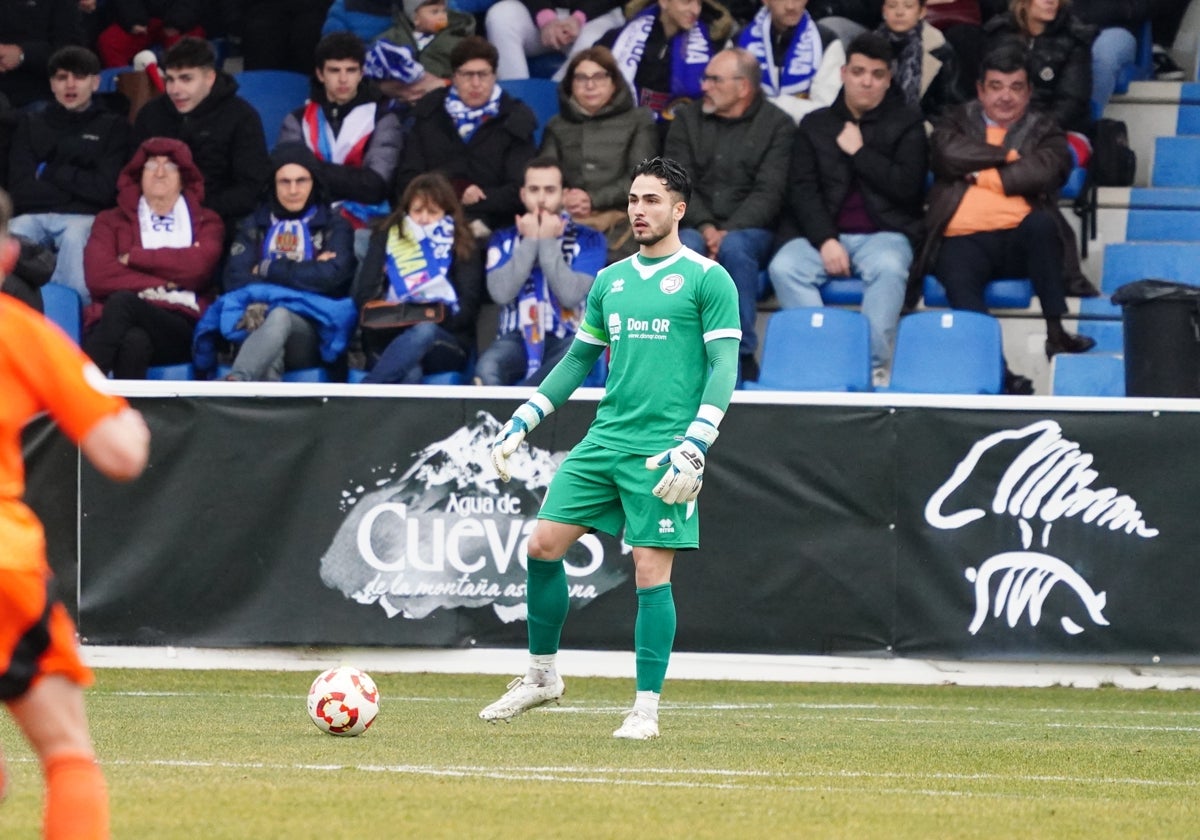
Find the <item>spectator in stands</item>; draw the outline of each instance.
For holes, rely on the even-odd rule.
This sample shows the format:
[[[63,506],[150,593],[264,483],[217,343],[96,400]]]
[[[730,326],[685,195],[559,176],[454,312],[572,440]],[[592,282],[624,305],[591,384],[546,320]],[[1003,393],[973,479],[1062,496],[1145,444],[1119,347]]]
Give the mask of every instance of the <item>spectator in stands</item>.
[[[496,82],[497,55],[495,47],[482,38],[474,35],[459,42],[450,54],[454,80],[449,88],[433,91],[421,99],[412,110],[413,123],[406,145],[406,151],[397,169],[396,192],[402,194],[413,179],[423,173],[440,172],[452,183],[476,238],[486,238],[492,230],[507,226],[522,207],[518,194],[525,166],[535,153],[533,136],[537,121],[529,107],[504,92]]]
[[[551,157],[539,157],[527,165],[520,195],[527,213],[516,217],[516,226],[492,233],[487,255],[487,287],[492,300],[502,306],[496,340],[478,357],[475,385],[538,385],[568,350],[578,328],[584,304],[597,272],[605,265],[606,247],[603,235],[573,221],[563,210],[563,172]]]
[[[825,28],[835,33],[845,48],[858,35],[877,28],[881,23],[880,5],[874,0],[811,0],[808,7],[809,13]]]
[[[48,60],[53,53],[64,46],[80,45],[81,23],[78,0],[25,0],[25,2],[0,2],[0,92],[14,108],[22,108],[34,102],[48,100],[52,97],[48,82]]]
[[[194,344],[199,348],[239,311],[238,327],[249,333],[241,343],[226,379],[236,381],[280,381],[285,371],[313,367],[340,357],[345,351],[356,322],[357,311],[348,297],[354,270],[353,235],[350,224],[333,209],[323,195],[320,163],[306,146],[298,143],[280,144],[272,155],[272,184],[262,205],[238,225],[223,276],[224,293],[210,308],[196,328]]]
[[[558,90],[560,113],[548,120],[543,137],[541,153],[558,161],[566,187],[563,197],[564,208],[574,221],[605,233],[610,262],[631,255],[636,249],[627,213],[628,175],[642,161],[658,154],[658,135],[653,116],[647,109],[634,106],[631,90],[625,83],[609,50],[600,46],[593,46],[576,54],[568,63],[567,70]]]
[[[450,53],[461,40],[474,34],[476,21],[470,14],[448,9],[445,0],[410,0],[394,14],[393,26],[382,33],[367,53],[366,75],[379,81],[381,91],[388,97],[410,103],[416,102],[426,93],[447,86],[451,77]]]
[[[952,110],[936,126],[931,139],[931,167],[936,180],[929,194],[925,240],[910,271],[909,302],[913,303],[922,278],[931,269],[942,283],[953,308],[985,312],[984,289],[989,280],[1002,277],[1030,277],[1047,326],[1046,355],[1083,352],[1094,346],[1094,339],[1065,332],[1061,317],[1067,312],[1063,271],[1063,243],[1054,216],[1058,192],[1071,168],[1070,158],[1061,127],[1049,114],[1031,109],[1032,88],[1026,52],[1018,45],[1006,44],[988,53],[983,61],[976,99]],[[1006,390],[1011,393],[1032,393],[1029,379],[1007,371]]]
[[[947,107],[961,103],[965,98],[959,85],[960,73],[954,50],[940,31],[926,22],[927,0],[883,0],[883,22],[877,31],[887,38],[895,55],[895,69],[891,86],[899,91],[908,105],[921,111],[927,122],[941,115]]]
[[[1150,12],[1150,0],[1074,0],[1070,8],[1082,22],[1095,28],[1097,35],[1091,46],[1092,85],[1091,101],[1101,114],[1114,92],[1121,66],[1135,62],[1137,55],[1137,37]]]
[[[390,112],[390,103],[362,76],[366,50],[361,40],[348,31],[324,36],[319,43],[315,55],[317,83],[308,102],[285,118],[280,135],[280,143],[303,143],[314,153],[325,195],[332,201],[355,230],[354,252],[360,260],[365,254],[370,235],[369,225],[390,214],[389,193],[403,144],[403,128],[397,115]]]
[[[497,48],[499,55],[498,75],[502,79],[527,79],[530,74],[526,58],[553,52],[566,54],[568,58],[593,45],[606,32],[625,23],[621,0],[569,0],[561,5],[549,0],[499,0],[487,11],[486,24],[488,38]]]
[[[849,43],[847,63],[842,68],[842,91],[832,106],[812,112],[800,123],[791,162],[788,202],[791,212],[787,226],[798,230],[802,237],[788,241],[770,262],[770,278],[782,308],[823,306],[819,288],[832,277],[860,276],[864,285],[862,310],[870,325],[872,364],[876,385],[887,381],[895,332],[904,300],[913,247],[921,239],[927,156],[926,135],[921,111],[909,105],[892,76],[893,56],[888,40],[877,33],[864,33]]]
[[[797,123],[807,113],[832,104],[840,88],[840,68],[845,62],[845,50],[833,31],[822,28],[806,10],[807,0],[763,0],[763,6],[737,38],[738,45],[755,56],[760,65],[762,91],[767,100],[782,109]]]
[[[157,46],[170,48],[183,37],[205,38],[205,30],[200,26],[201,8],[200,0],[112,0],[111,9],[115,21],[100,33],[96,46],[105,67],[119,67],[131,64],[134,56],[142,50]]]
[[[364,43],[369,43],[379,36],[391,23],[394,9],[402,4],[398,0],[334,0],[329,8],[321,32],[322,36],[341,31],[349,31],[359,36]]]
[[[98,214],[84,253],[85,274],[93,302],[85,312],[84,349],[101,370],[119,379],[143,378],[150,366],[190,362],[194,326],[213,298],[213,276],[222,252],[225,228],[216,212],[203,206],[204,180],[187,145],[179,140],[158,137],[143,141],[119,176],[117,206]]]
[[[254,210],[269,170],[269,162],[262,122],[254,107],[237,95],[237,83],[230,74],[215,69],[215,55],[209,42],[194,38],[184,38],[167,51],[162,63],[167,93],[149,102],[139,111],[134,124],[134,142],[139,143],[151,137],[167,137],[181,140],[189,146],[195,163],[204,177],[203,199],[206,207],[215,210],[229,226]]]
[[[598,43],[610,49],[624,79],[633,91],[637,105],[649,108],[659,121],[660,139],[665,136],[676,106],[701,98],[703,93],[701,80],[708,62],[720,49],[732,32],[734,21],[728,11],[714,0],[663,0],[656,4],[648,0],[634,0],[626,8],[629,23],[604,35]]]
[[[466,225],[454,188],[443,175],[426,172],[408,182],[397,209],[373,235],[366,260],[355,281],[354,301],[363,315],[362,341],[370,372],[364,380],[369,383],[415,383],[428,374],[465,370],[474,345],[483,290],[483,268],[475,241]],[[404,309],[418,312],[417,319],[402,327],[369,327],[371,302],[390,304],[418,304]],[[386,320],[393,305],[379,310]]]
[[[326,0],[242,0],[240,30],[244,70],[275,69],[286,70],[306,74],[310,72],[313,57],[330,3]]]
[[[1031,108],[1049,113],[1063,130],[1086,134],[1092,122],[1090,99],[1092,91],[1091,46],[1096,34],[1095,28],[1084,24],[1071,13],[1067,0],[1011,0],[1010,11],[989,20],[984,28],[989,50],[1007,40],[1014,40],[1029,50],[1032,90]]]
[[[18,215],[10,224],[10,233],[49,248],[58,255],[52,280],[76,290],[87,303],[89,294],[84,279],[83,253],[96,213],[115,204],[117,178],[129,156],[129,126],[126,117],[108,110],[94,96],[99,84],[99,60],[89,49],[70,45],[55,52],[48,62],[50,85],[55,100],[42,112],[24,114],[19,121],[10,156],[10,193]]]
[[[775,228],[782,206],[795,130],[790,117],[764,97],[758,61],[750,52],[733,47],[719,52],[709,63],[703,76],[703,99],[680,108],[668,134],[663,156],[676,161],[693,176],[693,192],[681,225],[680,236],[685,246],[720,263],[729,273],[738,289],[742,336],[739,350],[742,380],[758,379],[756,323],[760,273],[771,255]]]

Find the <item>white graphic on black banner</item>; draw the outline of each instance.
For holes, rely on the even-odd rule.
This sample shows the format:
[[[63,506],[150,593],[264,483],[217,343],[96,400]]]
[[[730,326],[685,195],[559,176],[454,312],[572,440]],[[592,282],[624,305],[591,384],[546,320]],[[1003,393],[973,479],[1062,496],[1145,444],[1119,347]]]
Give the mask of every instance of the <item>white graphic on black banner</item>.
[[[525,583],[526,547],[545,488],[564,453],[554,453],[524,445],[510,459],[511,481],[500,482],[489,459],[490,445],[502,425],[488,413],[481,411],[470,425],[414,454],[414,462],[397,478],[398,469],[383,470],[372,491],[361,485],[342,499],[347,516],[319,564],[323,584],[364,605],[378,605],[390,617],[423,618],[440,608],[491,606],[502,620],[509,622],[526,618]],[[587,602],[623,582],[628,575],[611,562],[605,567],[605,546],[597,535],[585,535],[565,557],[572,604]]]
[[[1032,627],[1039,625],[1045,600],[1059,582],[1074,592],[1094,626],[1109,625],[1103,613],[1108,598],[1104,591],[1098,592],[1072,565],[1049,553],[1031,550],[1034,535],[1030,519],[1042,520],[1041,548],[1049,548],[1050,529],[1060,519],[1077,518],[1084,524],[1149,539],[1158,535],[1158,530],[1147,525],[1135,500],[1111,487],[1094,487],[1100,473],[1092,468],[1094,456],[1081,450],[1079,443],[1066,439],[1058,422],[1046,419],[1019,429],[999,431],[978,441],[926,503],[925,520],[934,527],[949,530],[961,528],[987,515],[980,507],[969,507],[949,513],[945,509],[951,495],[968,483],[983,457],[1002,443],[1029,440],[1003,472],[991,500],[991,513],[1018,518],[1024,550],[1002,552],[965,571],[966,580],[974,585],[976,608],[968,630],[973,636],[981,629],[989,612],[996,618],[1003,617],[1012,629],[1024,614]],[[1072,636],[1086,629],[1069,616],[1060,616],[1059,625]],[[997,582],[993,599],[992,582]]]

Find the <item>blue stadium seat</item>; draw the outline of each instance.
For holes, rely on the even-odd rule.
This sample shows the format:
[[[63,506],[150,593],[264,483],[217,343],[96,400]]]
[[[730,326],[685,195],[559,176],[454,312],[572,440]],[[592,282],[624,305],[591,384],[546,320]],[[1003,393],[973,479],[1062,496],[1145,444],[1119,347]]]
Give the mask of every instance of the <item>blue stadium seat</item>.
[[[1101,353],[1122,353],[1124,349],[1123,324],[1122,320],[1103,320],[1082,319],[1078,320],[1078,333],[1093,338],[1096,342],[1095,348],[1088,352]]]
[[[1027,279],[1001,279],[989,281],[984,293],[985,304],[991,309],[1025,309],[1030,306],[1033,296],[1032,282]],[[926,275],[923,287],[923,297],[926,306],[932,308],[947,308],[949,304],[945,289],[934,275]]]
[[[1124,284],[1143,279],[1156,278],[1194,285],[1200,285],[1200,242],[1126,242],[1106,244],[1100,289],[1108,295]]]
[[[253,106],[261,118],[268,148],[272,148],[276,145],[282,124],[288,113],[304,104],[310,92],[310,78],[304,74],[282,70],[250,70],[233,74],[239,86],[237,92]]]
[[[427,385],[462,385],[467,383],[467,372],[452,371],[438,374],[430,374],[423,377],[420,384]],[[352,384],[362,383],[366,377],[368,372],[364,370],[352,369],[348,373],[347,381]]]
[[[1117,353],[1091,353],[1080,354],[1058,354],[1052,359],[1051,390],[1054,396],[1063,396],[1125,397],[1125,373],[1123,356]]]
[[[992,316],[968,311],[955,310],[914,313],[901,318],[897,332],[889,391],[917,393],[998,394],[1002,391],[1004,365],[1000,322]]]
[[[283,374],[282,381],[286,382],[319,383],[331,382],[331,378],[326,368],[320,366],[287,371]]]
[[[744,382],[744,388],[751,390],[871,391],[871,364],[869,326],[865,317],[857,311],[828,308],[798,308],[775,311],[767,321],[758,382]]]
[[[1177,135],[1175,136],[1161,136],[1155,139],[1155,152],[1151,182],[1157,187],[1200,187],[1200,135]]]
[[[55,282],[49,282],[41,287],[44,313],[47,318],[56,324],[77,344],[81,342],[82,322],[82,300],[75,290]]]
[[[517,79],[501,80],[499,83],[502,89],[511,96],[524,102],[533,112],[537,120],[537,128],[535,132],[535,144],[540,146],[544,128],[549,119],[559,113],[559,106],[557,90],[557,83],[547,78],[532,77],[527,79]]]
[[[1128,241],[1200,241],[1200,210],[1184,209],[1173,210],[1161,209],[1132,209],[1127,212],[1125,238]]]
[[[122,74],[135,71],[135,68],[131,65],[124,66],[101,69],[99,76],[99,85],[97,89],[97,93],[114,93],[117,89],[117,78]]]
[[[145,378],[149,380],[172,381],[188,381],[196,379],[193,366],[189,363],[181,363],[172,365],[154,366],[149,368]]]
[[[863,297],[864,283],[859,277],[837,277],[830,279],[819,288],[822,302],[828,306],[856,306],[861,305]]]

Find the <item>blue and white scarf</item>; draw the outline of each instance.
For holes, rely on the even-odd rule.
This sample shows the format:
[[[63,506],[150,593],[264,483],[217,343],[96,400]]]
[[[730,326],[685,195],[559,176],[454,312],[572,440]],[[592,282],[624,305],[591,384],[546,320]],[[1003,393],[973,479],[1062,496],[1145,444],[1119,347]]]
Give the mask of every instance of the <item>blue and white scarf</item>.
[[[702,95],[701,78],[712,56],[708,28],[704,22],[699,21],[689,31],[677,33],[671,40],[670,98],[687,97],[696,98]],[[649,35],[660,14],[659,6],[652,4],[626,25],[617,37],[611,50],[620,70],[639,104],[644,104],[636,86],[635,79]]]
[[[376,79],[397,80],[405,84],[411,84],[417,81],[424,75],[425,71],[410,47],[397,44],[381,37],[367,50],[364,71],[365,76]]]
[[[385,299],[390,302],[418,303],[445,302],[454,313],[458,311],[457,291],[448,277],[453,257],[454,233],[454,220],[450,215],[423,228],[406,215],[401,225],[389,228],[386,244],[386,272],[389,284]]]
[[[445,110],[453,122],[460,137],[467,144],[473,135],[485,122],[498,116],[500,107],[501,87],[495,83],[490,97],[485,104],[477,108],[469,108],[462,100],[454,87],[450,87],[445,102]]]
[[[262,241],[260,257],[260,274],[265,277],[270,262],[280,259],[286,259],[294,261],[312,261],[315,257],[315,247],[309,224],[317,212],[317,207],[312,207],[302,218],[280,219],[271,214],[271,223]]]
[[[498,336],[520,329],[523,336],[527,363],[527,377],[533,374],[541,367],[544,357],[545,337],[550,334],[562,339],[578,330],[582,307],[568,308],[562,306],[547,283],[540,266],[534,266],[529,277],[519,291],[516,299],[503,307],[498,317]],[[494,233],[489,246],[489,271],[501,266],[510,259],[521,238],[515,227]],[[563,213],[564,231],[560,241],[564,261],[569,268],[580,251],[579,234],[580,226]]]
[[[763,67],[762,84],[766,95],[774,97],[782,94],[795,95],[807,94],[823,59],[823,43],[816,23],[807,11],[803,15],[794,32],[787,50],[783,68],[776,68],[771,40],[771,22],[769,9],[764,5],[756,14],[750,25],[744,29],[738,39],[738,45],[753,54]]]

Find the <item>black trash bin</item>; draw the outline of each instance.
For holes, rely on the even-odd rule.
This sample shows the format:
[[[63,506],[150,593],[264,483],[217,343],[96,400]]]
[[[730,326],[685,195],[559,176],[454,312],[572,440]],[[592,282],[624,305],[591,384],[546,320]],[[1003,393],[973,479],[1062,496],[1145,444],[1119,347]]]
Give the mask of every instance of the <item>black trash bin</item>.
[[[1122,306],[1126,396],[1200,397],[1200,287],[1159,279],[1145,279],[1121,286],[1112,294],[1112,301]]]

